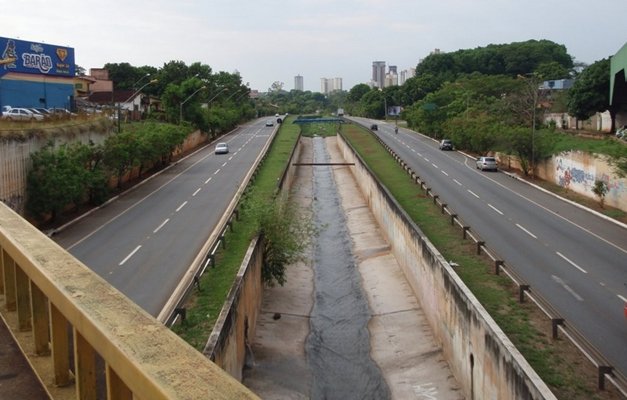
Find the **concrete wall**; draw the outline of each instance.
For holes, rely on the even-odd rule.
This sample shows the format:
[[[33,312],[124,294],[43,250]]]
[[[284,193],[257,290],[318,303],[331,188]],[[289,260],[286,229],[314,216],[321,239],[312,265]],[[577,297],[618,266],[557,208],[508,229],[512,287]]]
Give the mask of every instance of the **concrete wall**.
[[[96,144],[103,144],[109,134],[107,133],[100,133],[86,132],[70,136],[35,136],[27,140],[11,139],[6,139],[0,140],[0,200],[19,213],[23,213],[26,196],[26,180],[28,172],[32,164],[30,158],[31,154],[36,152],[45,146],[51,140],[57,145],[70,142],[78,142],[86,144],[92,142]]]
[[[31,154],[37,152],[52,140],[56,147],[66,143],[73,142],[103,144],[108,136],[115,132],[104,133],[84,132],[75,135],[61,136],[35,136],[26,140],[10,139],[0,140],[0,200],[19,213],[23,215],[26,196],[26,181],[28,172],[31,167]],[[188,136],[183,143],[174,153],[174,158],[182,153],[195,148],[207,141],[207,135],[199,131],[195,131]],[[137,168],[126,175],[124,179],[133,179],[137,174],[139,169]],[[110,186],[114,188],[117,184],[117,177],[113,177]]]
[[[599,200],[592,191],[596,180],[604,181],[609,189],[604,201],[606,205],[627,211],[627,179],[619,177],[609,163],[607,157],[577,151],[561,153],[536,166],[535,175],[541,179],[558,185],[595,200]],[[504,155],[497,155],[499,162],[508,167],[520,170],[520,165],[516,157]]]
[[[261,239],[255,238],[251,243],[233,284],[203,353],[232,376],[241,381],[247,353],[250,348],[248,338],[253,338],[255,334],[256,324],[261,305],[263,293],[263,285],[261,275],[263,259]],[[292,165],[294,160],[299,160],[302,149],[302,146],[299,141],[294,148],[281,180],[280,195],[283,200],[289,194],[296,168]]]
[[[440,342],[445,356],[457,380],[463,388],[464,395],[469,399],[551,399],[555,397],[492,319],[438,251],[428,240],[365,166],[340,136],[338,143],[346,161],[356,163],[352,170],[364,195],[368,200],[369,206],[387,239],[430,324],[436,338]]]
[[[203,353],[237,380],[242,381],[242,371],[246,361],[246,353],[249,348],[248,338],[254,337],[257,318],[260,310],[263,292],[263,288],[261,276],[262,260],[262,241],[257,238],[251,243],[229,294]]]

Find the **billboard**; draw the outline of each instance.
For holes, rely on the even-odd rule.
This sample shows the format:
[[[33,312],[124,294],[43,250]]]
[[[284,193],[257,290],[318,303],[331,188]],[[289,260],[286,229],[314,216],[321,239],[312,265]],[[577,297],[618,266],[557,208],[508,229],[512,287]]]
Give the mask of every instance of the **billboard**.
[[[70,77],[75,76],[75,68],[74,49],[69,47],[38,43],[9,38],[0,37],[0,77],[9,72],[13,72],[39,74]]]

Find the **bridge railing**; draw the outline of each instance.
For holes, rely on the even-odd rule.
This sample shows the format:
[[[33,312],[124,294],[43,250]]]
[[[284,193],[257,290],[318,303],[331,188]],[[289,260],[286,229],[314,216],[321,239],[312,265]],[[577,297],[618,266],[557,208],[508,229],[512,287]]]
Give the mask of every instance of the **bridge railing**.
[[[0,296],[0,307],[4,317],[52,398],[107,399],[193,399],[256,398],[254,394],[239,383],[96,274],[5,205],[0,202]]]

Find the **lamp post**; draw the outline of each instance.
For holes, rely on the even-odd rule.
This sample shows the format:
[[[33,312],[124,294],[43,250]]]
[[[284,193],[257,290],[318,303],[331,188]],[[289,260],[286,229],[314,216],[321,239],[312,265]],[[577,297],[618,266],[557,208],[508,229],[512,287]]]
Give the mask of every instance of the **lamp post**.
[[[180,124],[182,123],[183,119],[183,105],[189,100],[197,93],[202,90],[206,89],[206,86],[203,86],[201,87],[195,91],[182,102],[180,104],[179,123]]]
[[[535,74],[527,74],[523,76],[519,74],[518,77],[520,79],[524,79],[528,86],[532,96],[532,105],[531,144],[531,180],[535,179],[535,142],[536,120],[536,111],[538,104],[538,83],[535,78]]]
[[[138,86],[139,83],[143,80],[151,75],[150,73],[147,73],[143,76],[133,84],[132,89],[133,89]]]
[[[136,91],[127,99],[123,102],[122,103],[118,102],[118,133],[122,132],[121,131],[120,121],[121,119],[121,104],[124,103],[124,104],[128,102],[132,99],[138,94],[147,86],[154,83],[158,82],[158,80],[157,79],[153,79],[142,86]]]
[[[207,105],[208,105],[222,93],[222,92],[227,91],[228,91],[228,88],[226,87],[224,87],[213,96],[212,98],[208,100]]]

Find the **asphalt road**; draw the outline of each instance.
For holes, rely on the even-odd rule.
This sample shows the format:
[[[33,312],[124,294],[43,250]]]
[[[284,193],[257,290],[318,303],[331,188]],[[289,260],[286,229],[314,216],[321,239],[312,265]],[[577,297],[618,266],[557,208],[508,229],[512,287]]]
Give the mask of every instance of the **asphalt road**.
[[[228,143],[230,150],[228,154],[214,154],[214,144],[208,146],[190,156],[135,188],[120,196],[117,200],[57,233],[53,239],[98,274],[152,315],[157,316],[222,216],[275,127],[265,127],[265,119],[260,119],[241,127],[219,140]]]
[[[421,177],[444,202],[492,248],[529,284],[534,292],[538,292],[554,306],[568,322],[572,323],[623,375],[627,375],[627,321],[624,315],[624,307],[627,300],[627,229],[499,172],[476,171],[474,159],[457,152],[440,151],[435,141],[402,128],[394,135],[394,124],[377,122],[379,129],[376,133]],[[370,126],[371,120],[354,118],[366,126]]]

